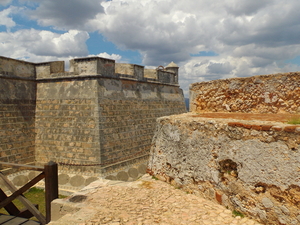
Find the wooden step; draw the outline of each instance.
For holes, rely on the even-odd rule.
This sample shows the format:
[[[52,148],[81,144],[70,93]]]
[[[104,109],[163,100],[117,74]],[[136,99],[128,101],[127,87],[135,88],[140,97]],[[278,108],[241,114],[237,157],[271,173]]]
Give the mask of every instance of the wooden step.
[[[40,223],[36,221],[25,219],[26,218],[17,217],[9,215],[0,214],[0,225],[18,225],[22,224],[23,225],[39,225]]]

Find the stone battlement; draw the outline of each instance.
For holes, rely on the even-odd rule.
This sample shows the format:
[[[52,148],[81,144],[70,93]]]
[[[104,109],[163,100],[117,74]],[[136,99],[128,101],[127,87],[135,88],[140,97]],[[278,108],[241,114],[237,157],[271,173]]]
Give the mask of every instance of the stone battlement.
[[[117,63],[114,60],[98,57],[78,58],[70,60],[70,67],[69,71],[65,71],[65,65],[64,61],[57,61],[37,63],[32,63],[8,58],[4,57],[0,57],[0,76],[4,76],[9,78],[30,78],[39,80],[48,79],[57,79],[62,78],[64,79],[78,77],[97,76],[116,79],[127,79],[145,82],[154,82],[169,85],[178,85],[178,66],[173,63],[169,64],[166,68],[160,67],[156,69],[146,69],[142,66],[133,64]]]

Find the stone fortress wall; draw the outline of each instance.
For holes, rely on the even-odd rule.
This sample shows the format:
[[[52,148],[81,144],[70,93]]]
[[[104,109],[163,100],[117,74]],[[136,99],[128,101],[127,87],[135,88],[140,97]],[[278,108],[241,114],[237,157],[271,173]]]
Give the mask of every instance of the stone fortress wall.
[[[0,57],[0,154],[1,160],[5,161],[23,163],[29,163],[34,161],[35,157],[35,120],[36,86],[34,72],[35,74],[35,66],[32,64],[11,59]]]
[[[265,224],[300,224],[300,176],[299,172],[300,158],[300,125],[292,125],[287,123],[288,119],[295,117],[300,118],[299,112],[300,84],[299,73],[282,74],[228,79],[197,83],[190,85],[191,108],[192,112],[185,114],[162,117],[157,120],[157,126],[151,149],[148,172],[162,180],[169,182],[188,192],[203,196],[227,207],[232,210],[236,210]]]
[[[64,62],[29,63],[0,56],[0,76],[1,82],[0,101],[0,124],[1,128],[0,161],[19,163],[37,163],[42,164],[51,160],[59,163],[59,181],[61,188],[78,190],[99,176],[122,180],[133,180],[145,172],[152,138],[155,127],[155,121],[158,117],[186,112],[182,90],[178,86],[178,67],[172,63],[168,68],[155,70],[146,69],[142,66],[129,64],[118,64],[113,60],[96,57],[74,59],[70,61],[70,68],[69,72],[64,71]],[[28,178],[22,177],[25,182]]]

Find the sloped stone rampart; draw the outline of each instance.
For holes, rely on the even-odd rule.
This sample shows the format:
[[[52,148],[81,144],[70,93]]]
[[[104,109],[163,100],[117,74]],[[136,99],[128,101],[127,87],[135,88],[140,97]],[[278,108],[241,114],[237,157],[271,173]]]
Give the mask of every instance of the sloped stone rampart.
[[[246,120],[236,120],[233,115],[229,118],[209,118],[201,117],[201,114],[191,113],[158,118],[155,135],[152,144],[148,169],[149,173],[159,178],[187,191],[203,196],[227,207],[241,212],[261,222],[268,224],[299,224],[300,190],[299,162],[300,156],[300,126],[273,121]]]
[[[265,75],[242,78],[235,78],[195,83],[190,85],[190,110],[193,112],[232,112],[255,113],[300,113],[300,78],[300,72],[290,72],[292,73]]]

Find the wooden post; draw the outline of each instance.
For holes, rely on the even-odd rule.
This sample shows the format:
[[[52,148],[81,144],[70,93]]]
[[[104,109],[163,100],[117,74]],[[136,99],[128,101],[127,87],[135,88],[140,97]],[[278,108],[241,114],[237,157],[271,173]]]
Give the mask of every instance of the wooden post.
[[[45,190],[46,218],[46,223],[49,223],[51,220],[51,203],[54,199],[58,198],[58,166],[56,162],[50,161],[49,163],[44,165],[45,179]]]

